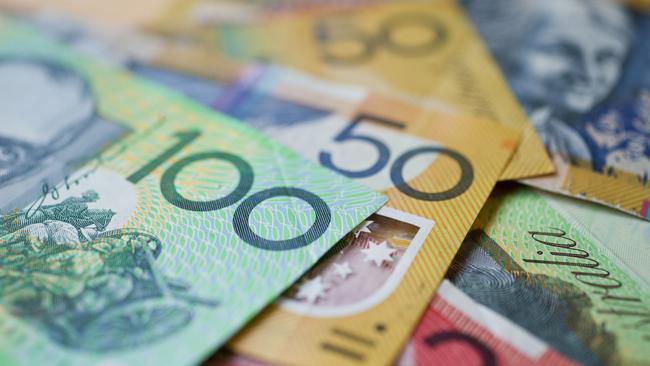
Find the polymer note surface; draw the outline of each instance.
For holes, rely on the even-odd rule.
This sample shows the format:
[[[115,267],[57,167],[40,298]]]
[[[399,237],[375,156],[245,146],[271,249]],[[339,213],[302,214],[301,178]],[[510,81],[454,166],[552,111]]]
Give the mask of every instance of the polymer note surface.
[[[645,365],[650,361],[648,320],[650,304],[650,286],[639,270],[639,264],[629,264],[621,254],[627,250],[627,246],[644,246],[625,240],[633,236],[624,233],[630,226],[607,226],[609,230],[621,234],[621,239],[604,244],[602,229],[582,224],[588,222],[579,211],[569,210],[564,198],[522,187],[499,191],[490,199],[478,218],[452,266],[448,276],[455,285],[476,301],[514,322],[574,361],[588,365]],[[638,251],[636,260],[648,266],[650,259],[646,251]],[[647,230],[648,223],[628,216],[627,220],[645,225]],[[606,222],[607,215],[600,212],[601,217],[591,222]],[[638,239],[647,244],[647,238],[637,229]]]
[[[75,53],[18,22],[4,17],[0,19],[0,76],[5,79],[1,114],[11,118],[0,130],[4,176],[39,188],[31,205],[17,206],[0,217],[0,364],[22,364],[193,364],[203,359],[316,262],[338,240],[386,202],[385,197],[307,161],[245,125],[204,108],[174,92],[163,89],[110,66]],[[76,141],[85,140],[101,153],[72,171],[49,173],[50,159],[62,158],[67,165],[73,153],[59,154],[58,150],[75,148]],[[97,143],[87,131],[105,126],[124,132],[109,144]],[[88,155],[88,147],[80,147],[78,159]]]
[[[650,189],[647,184],[650,174],[650,46],[647,41],[650,36],[650,18],[648,14],[625,9],[619,2],[596,0],[556,0],[544,2],[511,0],[485,1],[465,0],[462,4],[502,68],[511,87],[528,114],[556,165],[557,174],[547,178],[527,180],[529,184],[545,189],[599,202],[646,219],[650,218]]]

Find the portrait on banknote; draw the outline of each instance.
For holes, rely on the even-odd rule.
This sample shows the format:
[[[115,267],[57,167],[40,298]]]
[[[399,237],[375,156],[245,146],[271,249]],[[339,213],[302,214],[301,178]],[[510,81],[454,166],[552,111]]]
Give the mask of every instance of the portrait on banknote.
[[[650,173],[650,151],[649,144],[650,79],[646,71],[650,54],[646,43],[650,28],[647,17],[627,10],[614,2],[585,0],[524,1],[502,0],[488,2],[465,0],[465,8],[484,38],[507,77],[516,95],[525,108],[549,152],[556,160],[588,168],[604,174],[623,172],[635,175],[645,183]]]
[[[0,56],[0,83],[4,86],[0,92],[0,106],[7,121],[0,132],[0,195],[6,198],[0,205],[0,210],[24,206],[39,196],[46,185],[50,187],[60,181],[85,159],[124,133],[126,129],[99,116],[92,92],[82,75],[62,64],[31,57]]]

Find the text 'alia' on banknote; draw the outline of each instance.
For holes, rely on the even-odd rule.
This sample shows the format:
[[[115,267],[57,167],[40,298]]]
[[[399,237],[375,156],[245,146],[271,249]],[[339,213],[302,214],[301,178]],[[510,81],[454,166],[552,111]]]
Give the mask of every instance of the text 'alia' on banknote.
[[[455,1],[439,0],[430,2],[408,2],[370,5],[326,12],[315,11],[301,12],[247,24],[223,24],[216,26],[212,22],[207,26],[200,22],[186,31],[203,41],[200,47],[224,53],[238,60],[266,60],[297,68],[323,78],[344,82],[351,82],[385,92],[398,93],[421,101],[446,104],[453,111],[495,121],[520,131],[522,136],[517,153],[500,178],[507,179],[529,177],[553,172],[553,166],[532,126],[509,89],[496,64]],[[185,16],[174,11],[151,27],[157,30],[179,32],[178,23],[172,20]],[[201,1],[190,2],[196,6],[187,5],[182,8],[186,12],[199,13]]]
[[[464,0],[466,12],[484,38],[506,76],[511,87],[528,114],[556,165],[557,174],[549,178],[529,180],[525,182],[541,188],[603,203],[650,220],[650,71],[650,15],[625,9],[618,2],[601,0],[556,0],[541,2],[537,1],[501,0],[496,1]]]
[[[574,200],[536,191],[530,188],[519,188],[496,191],[483,209],[450,269],[449,278],[457,287],[477,302],[524,328],[565,356],[580,364],[591,365],[647,365],[650,361],[649,343],[650,339],[650,283],[647,269],[650,262],[647,233],[650,229],[650,224],[625,214],[611,215],[611,210],[599,209],[589,202],[584,204],[590,206],[576,206]]]
[[[140,80],[127,73],[75,53],[18,22],[2,17],[0,21],[0,112],[5,122],[0,133],[1,166],[0,193],[3,203],[21,197],[15,207],[3,207],[0,228],[0,364],[192,364],[204,358],[296,280],[349,231],[382,206],[387,198],[341,176],[311,163],[242,123],[207,109],[171,91]],[[95,153],[100,153],[80,167],[79,161]],[[34,193],[31,203],[22,202]]]
[[[407,101],[370,93],[365,89],[323,81],[281,67],[250,68],[217,104],[225,112],[258,128],[312,161],[387,194],[389,198],[387,206],[361,224],[278,301],[241,332],[230,345],[236,351],[271,363],[373,365],[390,363],[397,355],[442,278],[465,235],[516,146],[517,132],[491,123],[460,117],[435,109],[424,109]]]

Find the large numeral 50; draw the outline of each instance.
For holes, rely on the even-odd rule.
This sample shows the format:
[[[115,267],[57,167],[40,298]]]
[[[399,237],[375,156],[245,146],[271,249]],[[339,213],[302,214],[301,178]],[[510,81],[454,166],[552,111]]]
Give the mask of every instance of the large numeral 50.
[[[420,57],[433,52],[443,45],[447,37],[447,30],[440,21],[427,14],[411,13],[403,13],[391,16],[385,19],[380,24],[376,35],[369,34],[358,28],[352,23],[342,23],[323,21],[316,23],[314,31],[318,41],[323,47],[322,56],[325,61],[332,64],[351,65],[362,63],[371,59],[380,47],[393,54],[404,57]],[[395,40],[394,33],[405,26],[416,26],[425,29],[431,34],[427,41],[416,45],[401,44]],[[345,55],[339,55],[331,51],[331,46],[342,43],[356,44],[359,51],[355,54]]]
[[[470,162],[461,154],[448,148],[431,146],[425,146],[412,149],[405,152],[396,159],[390,168],[390,177],[394,186],[403,193],[418,200],[429,201],[439,201],[451,199],[463,193],[471,186],[474,176],[473,168]],[[460,167],[461,175],[456,184],[451,188],[441,192],[424,192],[416,190],[407,183],[403,176],[403,171],[407,162],[414,157],[426,153],[437,153],[453,159]],[[366,114],[359,114],[353,121],[334,138],[335,142],[342,143],[348,141],[362,141],[375,147],[378,152],[378,158],[369,168],[358,171],[347,170],[336,166],[333,162],[330,152],[322,151],[319,155],[319,161],[324,166],[350,178],[363,178],[371,176],[377,173],[387,165],[390,159],[390,149],[380,139],[354,132],[360,123],[366,120],[396,128],[404,128],[404,124],[378,116]]]
[[[213,150],[189,155],[175,162],[162,175],[160,185],[162,195],[169,203],[184,210],[204,212],[220,210],[243,200],[234,213],[232,223],[236,234],[245,242],[261,249],[270,250],[290,250],[309,245],[320,237],[328,229],[331,219],[331,212],[328,206],[319,196],[300,188],[279,186],[257,192],[244,199],[254,183],[254,170],[247,161],[236,155],[218,150]],[[315,223],[303,234],[294,238],[283,240],[271,240],[260,237],[250,228],[249,219],[254,208],[262,202],[271,198],[281,196],[295,197],[303,200],[311,206],[316,213]],[[182,196],[175,185],[176,178],[183,169],[196,162],[203,161],[210,159],[225,161],[231,164],[238,170],[240,177],[236,188],[225,197],[207,201],[195,201]],[[184,147],[200,136],[200,131],[185,131],[174,134],[179,141],[127,178],[131,183],[136,184],[160,165],[177,153]]]

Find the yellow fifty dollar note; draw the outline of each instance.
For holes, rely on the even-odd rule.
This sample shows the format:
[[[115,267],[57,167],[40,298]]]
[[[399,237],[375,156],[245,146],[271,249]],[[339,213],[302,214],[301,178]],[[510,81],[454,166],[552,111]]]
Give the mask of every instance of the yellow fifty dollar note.
[[[512,94],[488,52],[459,7],[454,1],[433,1],[374,5],[327,12],[306,12],[283,16],[276,16],[268,21],[245,25],[226,24],[205,28],[195,32],[207,38],[206,42],[231,56],[242,60],[263,59],[298,68],[319,76],[339,81],[354,82],[376,90],[402,93],[421,101],[441,100],[451,108],[464,113],[496,121],[522,132],[522,139],[517,153],[502,175],[501,179],[513,179],[551,173],[553,166],[533,128]],[[178,33],[178,23],[171,20],[183,16],[175,13],[153,26],[159,30],[170,29]],[[192,11],[187,4],[184,9]]]
[[[217,103],[220,109],[258,128],[306,158],[386,194],[389,198],[388,204],[351,233],[298,283],[235,338],[230,345],[237,352],[272,363],[312,365],[372,365],[389,364],[398,354],[434,293],[469,228],[516,147],[516,131],[491,123],[454,115],[435,109],[425,109],[407,101],[369,93],[364,89],[334,84],[282,69],[270,68],[261,71],[253,69]]]

